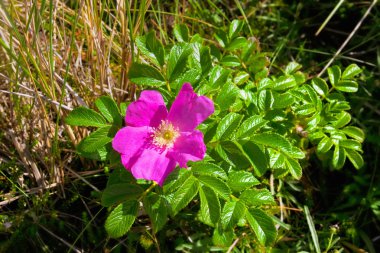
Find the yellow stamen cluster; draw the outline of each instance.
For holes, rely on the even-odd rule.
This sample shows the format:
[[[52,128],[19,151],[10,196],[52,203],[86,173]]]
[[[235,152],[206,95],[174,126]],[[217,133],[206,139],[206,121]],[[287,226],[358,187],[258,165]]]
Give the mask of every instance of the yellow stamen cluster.
[[[159,127],[154,129],[154,131],[152,135],[153,139],[153,144],[161,148],[172,148],[176,139],[180,136],[178,129],[174,127],[171,123],[165,120],[163,120],[159,126]]]

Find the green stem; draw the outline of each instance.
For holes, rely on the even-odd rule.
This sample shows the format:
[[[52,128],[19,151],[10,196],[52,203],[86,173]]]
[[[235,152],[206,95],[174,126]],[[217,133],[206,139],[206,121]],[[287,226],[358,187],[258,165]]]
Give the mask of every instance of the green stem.
[[[169,81],[167,81],[166,84],[168,91],[171,92],[171,88],[170,87]]]
[[[325,251],[323,252],[327,253],[331,247],[331,242],[332,244],[333,237],[335,233],[333,232],[332,232],[329,239],[328,245]]]
[[[154,188],[157,184],[156,182],[152,182],[154,183],[142,193],[138,200],[139,201],[140,201]]]

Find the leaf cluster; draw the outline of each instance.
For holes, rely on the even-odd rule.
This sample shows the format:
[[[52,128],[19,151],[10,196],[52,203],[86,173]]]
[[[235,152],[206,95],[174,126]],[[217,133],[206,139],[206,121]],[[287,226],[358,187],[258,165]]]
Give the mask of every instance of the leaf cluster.
[[[208,153],[205,161],[188,164],[190,169],[180,169],[170,175],[162,189],[141,180],[136,181],[122,168],[116,169],[110,177],[101,201],[104,206],[112,208],[105,225],[108,235],[115,238],[125,235],[133,225],[141,209],[149,216],[154,234],[159,232],[168,221],[192,203],[198,203],[197,220],[213,228],[212,240],[214,245],[227,247],[238,234],[248,229],[255,233],[252,241],[268,247],[275,242],[277,232],[275,226],[275,192],[269,190],[268,176],[280,179],[291,177],[298,180],[302,177],[302,168],[314,153],[334,169],[341,169],[348,159],[358,170],[363,164],[361,144],[364,139],[364,132],[359,128],[351,125],[350,106],[343,94],[358,91],[358,84],[355,78],[362,70],[354,63],[342,71],[337,65],[329,68],[327,78],[310,78],[301,71],[301,64],[290,62],[278,75],[270,75],[268,68],[270,61],[266,53],[261,52],[257,42],[239,35],[244,25],[242,21],[234,20],[227,31],[220,30],[215,33],[215,41],[207,41],[198,34],[190,35],[187,26],[181,23],[174,28],[175,43],[166,46],[151,32],[135,39],[139,54],[138,60],[131,65],[128,78],[141,89],[156,89],[160,91],[169,105],[184,82],[191,82],[197,93],[210,97],[215,103],[215,114],[198,128],[204,133]],[[84,107],[76,108],[66,119],[67,123],[77,126],[100,127],[77,145],[78,152],[88,158],[116,161],[110,143],[115,133],[122,125],[121,113],[115,102],[107,97],[101,97],[95,103],[101,114]]]

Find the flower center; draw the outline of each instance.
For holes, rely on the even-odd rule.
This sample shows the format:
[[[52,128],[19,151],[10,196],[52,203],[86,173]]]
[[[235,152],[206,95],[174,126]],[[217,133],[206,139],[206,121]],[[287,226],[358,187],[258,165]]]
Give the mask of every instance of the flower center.
[[[161,148],[172,148],[176,139],[180,136],[178,129],[174,127],[171,123],[165,120],[163,120],[159,126],[159,127],[154,129],[154,131],[152,135],[153,139],[153,144]]]

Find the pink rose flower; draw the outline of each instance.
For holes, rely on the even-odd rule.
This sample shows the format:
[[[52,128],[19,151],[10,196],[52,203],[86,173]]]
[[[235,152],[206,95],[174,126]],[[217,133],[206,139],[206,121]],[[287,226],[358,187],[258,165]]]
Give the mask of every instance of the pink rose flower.
[[[115,136],[112,143],[113,148],[121,154],[121,161],[125,168],[130,171],[136,179],[155,180],[161,187],[166,178],[175,168],[177,164],[181,167],[187,167],[187,161],[198,161],[203,159],[206,151],[206,147],[203,141],[203,134],[195,128],[214,112],[214,106],[212,101],[208,98],[204,96],[198,96],[193,90],[192,86],[188,83],[184,83],[169,112],[167,110],[160,92],[148,90],[142,92],[139,99],[128,106],[125,120],[126,126],[118,131]]]

